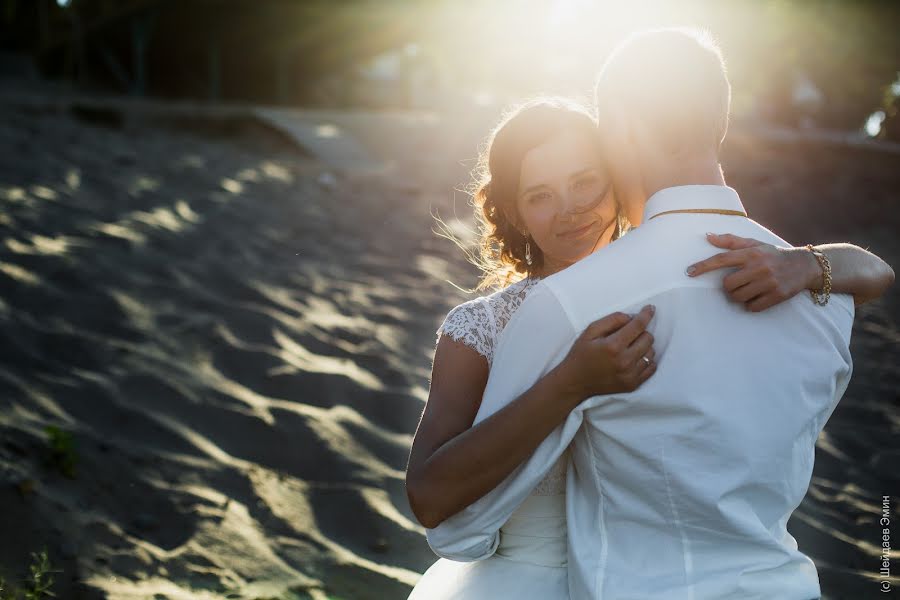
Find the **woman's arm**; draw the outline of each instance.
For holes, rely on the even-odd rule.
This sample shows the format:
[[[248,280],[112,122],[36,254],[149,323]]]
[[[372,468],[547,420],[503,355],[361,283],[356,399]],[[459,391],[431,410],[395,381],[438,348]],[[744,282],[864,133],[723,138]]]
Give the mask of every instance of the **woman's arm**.
[[[589,325],[576,341],[566,358],[514,401],[473,427],[487,380],[488,366],[485,358],[466,345],[442,335],[436,347],[429,398],[414,437],[407,469],[407,493],[411,508],[422,526],[431,528],[473,503],[495,487],[526,459],[581,401],[591,396],[635,389],[655,372],[653,338],[645,329],[652,316],[652,309],[645,309],[633,317],[616,312]]]
[[[748,309],[755,312],[764,310],[780,303],[805,290],[820,290],[823,285],[823,272],[814,255],[805,248],[780,248],[754,239],[727,234],[709,234],[708,239],[714,246],[730,250],[717,254],[688,268],[688,275],[693,276],[724,267],[738,267],[737,271],[726,276],[723,281],[726,293],[735,301],[744,303]],[[832,269],[832,292],[853,294],[856,306],[881,296],[894,281],[894,273],[891,267],[877,256],[855,245],[843,243],[816,245],[828,258]]]
[[[895,277],[893,269],[884,261],[874,254],[860,247],[845,243],[834,243],[813,246],[826,255],[832,268],[832,291],[838,293],[849,293],[853,295],[855,304],[859,305],[882,296],[894,282]],[[806,289],[819,290],[823,285],[823,271],[816,260],[814,265],[807,265],[808,276]]]

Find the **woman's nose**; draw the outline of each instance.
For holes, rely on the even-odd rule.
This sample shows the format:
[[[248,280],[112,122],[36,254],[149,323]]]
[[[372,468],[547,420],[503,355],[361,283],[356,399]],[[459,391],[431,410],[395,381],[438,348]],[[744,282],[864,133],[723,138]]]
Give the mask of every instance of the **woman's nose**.
[[[595,207],[597,203],[594,198],[588,195],[569,192],[565,195],[565,199],[563,205],[563,216],[568,217],[574,217],[589,211]]]

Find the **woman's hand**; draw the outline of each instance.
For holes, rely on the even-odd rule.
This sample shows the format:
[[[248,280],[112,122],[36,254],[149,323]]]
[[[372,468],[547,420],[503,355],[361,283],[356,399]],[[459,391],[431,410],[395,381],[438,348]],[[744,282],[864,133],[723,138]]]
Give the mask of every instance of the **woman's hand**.
[[[692,265],[686,270],[688,275],[694,277],[713,270],[728,267],[737,267],[736,271],[726,276],[723,281],[725,291],[732,300],[744,304],[747,309],[753,312],[763,311],[784,301],[805,290],[815,288],[815,280],[821,281],[821,269],[814,255],[805,248],[782,248],[757,240],[729,234],[710,234],[706,237],[713,246],[729,250]]]
[[[618,311],[589,324],[576,340],[560,366],[566,381],[572,386],[572,392],[582,399],[597,395],[633,391],[656,371],[655,352],[652,346],[654,338],[646,329],[656,309],[649,304],[633,317]]]

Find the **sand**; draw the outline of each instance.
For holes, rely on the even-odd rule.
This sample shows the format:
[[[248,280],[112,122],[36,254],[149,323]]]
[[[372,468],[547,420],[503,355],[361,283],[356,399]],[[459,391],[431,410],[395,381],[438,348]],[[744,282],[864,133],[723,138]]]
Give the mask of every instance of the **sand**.
[[[0,229],[0,574],[10,581],[26,577],[31,552],[48,547],[59,598],[168,599],[402,599],[434,559],[406,502],[403,476],[412,436],[427,393],[435,329],[449,308],[470,297],[451,284],[473,286],[476,274],[453,245],[435,235],[431,211],[465,222],[471,210],[453,186],[465,183],[466,162],[490,123],[486,118],[413,119],[394,115],[306,115],[335,124],[361,142],[385,168],[377,170],[338,169],[264,127],[243,120],[169,121],[98,111],[59,112],[9,103],[0,130]],[[820,439],[811,490],[788,527],[817,563],[826,598],[857,598],[876,593],[882,495],[890,495],[897,507],[898,482],[898,292],[859,309],[852,346],[856,362],[853,383]],[[795,142],[771,142],[737,131],[729,143],[725,169],[754,217],[794,243],[848,240],[868,247],[896,266],[900,263],[897,154]],[[72,434],[77,458],[72,478],[54,463],[44,426],[52,424]]]

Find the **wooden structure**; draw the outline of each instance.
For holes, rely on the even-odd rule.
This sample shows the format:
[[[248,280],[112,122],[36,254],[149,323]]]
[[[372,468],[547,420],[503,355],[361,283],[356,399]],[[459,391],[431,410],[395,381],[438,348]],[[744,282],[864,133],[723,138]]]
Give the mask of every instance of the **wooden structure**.
[[[272,103],[309,102],[310,82],[342,73],[363,60],[414,41],[425,8],[435,3],[381,0],[169,0],[1,0],[0,43],[5,49],[31,52],[40,71],[49,77],[61,77],[79,84],[142,96],[243,100]]]

